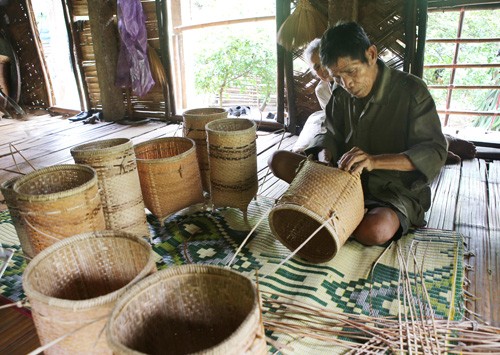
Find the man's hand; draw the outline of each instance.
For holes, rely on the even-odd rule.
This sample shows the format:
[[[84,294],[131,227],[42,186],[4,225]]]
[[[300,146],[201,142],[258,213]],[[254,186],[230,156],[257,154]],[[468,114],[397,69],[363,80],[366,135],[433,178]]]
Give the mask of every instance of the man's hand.
[[[373,156],[366,153],[357,147],[353,147],[353,148],[342,156],[337,163],[339,168],[346,171],[350,172],[354,174],[361,173],[363,169],[370,171],[374,169]]]

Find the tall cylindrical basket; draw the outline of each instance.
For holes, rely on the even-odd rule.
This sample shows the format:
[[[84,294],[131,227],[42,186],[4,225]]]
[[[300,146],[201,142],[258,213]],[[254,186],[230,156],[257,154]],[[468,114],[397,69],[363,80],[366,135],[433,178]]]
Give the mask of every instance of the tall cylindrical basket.
[[[256,144],[256,125],[252,120],[244,119],[224,119],[210,122],[206,125],[210,167],[210,194],[214,207],[234,207],[246,212],[249,203],[256,195],[258,188]]]
[[[119,138],[92,142],[76,146],[71,149],[71,153],[76,163],[90,166],[96,170],[105,220],[107,230],[124,230],[140,236],[149,236],[149,231],[146,219],[145,208],[143,200],[132,140],[126,138]]]
[[[30,303],[35,326],[42,346],[62,337],[62,340],[44,351],[48,354],[112,354],[103,331],[112,309],[119,296],[131,285],[151,273],[157,271],[151,246],[143,239],[135,235],[121,231],[102,231],[77,235],[56,243],[39,254],[30,262],[23,275],[23,287]]]
[[[345,171],[308,160],[306,160],[287,190],[272,209],[269,215],[269,223],[272,233],[288,248],[293,252],[323,224],[327,222],[297,254],[301,257],[311,262],[318,263],[325,262],[332,259],[361,221],[364,214],[364,198],[359,175],[353,175]]]
[[[107,335],[110,346],[116,354],[188,354],[192,353],[203,354],[263,354],[267,353],[263,324],[261,318],[258,295],[252,281],[241,274],[221,267],[194,264],[174,267],[161,271],[139,282],[123,295],[114,308],[107,326]]]
[[[204,190],[208,192],[210,189],[210,172],[207,145],[207,138],[205,128],[206,124],[212,121],[219,119],[227,118],[228,112],[222,108],[197,108],[186,110],[183,114],[183,135],[194,140],[196,144],[196,151]]]
[[[67,237],[86,232],[105,229],[105,221],[99,194],[97,176],[95,170],[87,166],[76,164],[62,164],[40,169],[17,180],[14,184],[13,188],[17,195],[17,207],[35,254],[58,241]]]
[[[162,219],[175,212],[194,204],[204,202],[203,194],[194,141],[184,137],[169,137],[167,138],[160,138],[141,143],[134,147],[136,156],[141,187],[146,207],[157,217]]]

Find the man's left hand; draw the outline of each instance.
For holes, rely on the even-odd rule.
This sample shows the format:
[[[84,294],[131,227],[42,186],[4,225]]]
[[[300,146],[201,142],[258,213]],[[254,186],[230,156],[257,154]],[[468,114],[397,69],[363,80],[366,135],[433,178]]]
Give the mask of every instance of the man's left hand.
[[[350,172],[354,174],[361,173],[363,169],[370,171],[374,169],[373,162],[373,156],[365,152],[357,147],[353,147],[353,148],[342,156],[337,163],[339,168],[346,171]]]

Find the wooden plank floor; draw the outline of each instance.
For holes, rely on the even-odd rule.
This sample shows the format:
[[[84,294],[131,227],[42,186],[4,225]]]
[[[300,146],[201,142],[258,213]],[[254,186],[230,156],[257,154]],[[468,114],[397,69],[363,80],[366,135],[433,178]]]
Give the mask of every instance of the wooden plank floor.
[[[467,288],[471,295],[466,306],[492,325],[500,326],[500,214],[499,210],[500,198],[500,161],[488,162],[476,159],[457,165],[446,166],[432,184],[433,194],[433,204],[426,216],[429,228],[455,230],[467,237],[467,244],[470,254],[466,261],[469,266],[467,274]],[[129,138],[135,143],[161,137],[181,135],[180,125],[155,121],[139,126],[129,126],[112,123],[100,123],[93,125],[84,125],[80,122],[71,122],[61,117],[52,117],[46,114],[33,115],[26,121],[7,119],[0,120],[0,183],[10,178],[32,170],[31,165],[37,169],[55,164],[74,163],[69,150],[73,146],[95,140],[123,137]],[[39,346],[31,318],[12,310],[0,310],[0,354],[23,354]],[[297,137],[279,132],[274,133],[259,131],[257,141],[258,159],[259,194],[277,199],[287,189],[288,185],[274,177],[267,168],[267,160],[272,153],[278,149],[291,149]],[[16,148],[22,155],[17,153],[11,154]],[[21,341],[20,332],[26,334]]]

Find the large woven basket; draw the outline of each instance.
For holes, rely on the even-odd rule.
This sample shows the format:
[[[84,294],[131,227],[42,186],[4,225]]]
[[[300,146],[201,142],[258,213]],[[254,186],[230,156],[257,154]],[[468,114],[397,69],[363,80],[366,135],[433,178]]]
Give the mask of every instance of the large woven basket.
[[[214,207],[233,207],[238,208],[245,212],[250,202],[256,195],[258,188],[256,142],[256,126],[253,121],[246,119],[224,119],[210,122],[206,125],[210,167],[210,181],[211,185],[210,194]]]
[[[67,237],[86,232],[105,229],[105,221],[99,194],[97,176],[95,170],[87,166],[76,164],[65,164],[52,166],[38,170],[18,179],[14,184],[13,188],[16,194],[18,210],[35,254],[58,241]]]
[[[169,137],[156,139],[135,145],[135,151],[141,187],[146,207],[158,218],[163,218],[181,209],[204,201],[199,168],[196,155],[195,144],[193,140],[183,137]]]
[[[115,302],[127,287],[157,270],[151,246],[143,239],[135,235],[121,231],[100,231],[91,233],[85,233],[68,238],[53,245],[39,254],[30,262],[23,275],[23,287],[32,308],[32,313],[38,335],[43,346],[60,337],[67,336],[45,352],[51,354],[70,354],[111,353],[103,331]]]
[[[144,204],[139,179],[132,140],[126,138],[119,138],[92,142],[71,148],[71,153],[76,163],[88,165],[96,170],[106,224],[106,230],[124,230],[140,236],[149,236],[149,230],[147,224]]]
[[[19,177],[15,177],[3,182],[0,186],[0,190],[5,200],[7,206],[20,243],[24,255],[31,259],[35,254],[29,238],[27,230],[22,218],[19,212],[17,204],[18,204],[17,195],[13,188],[14,183],[19,179]]]
[[[114,308],[107,326],[107,334],[110,346],[116,354],[146,353],[151,354],[188,354],[192,353],[207,354],[266,354],[266,345],[257,292],[250,279],[236,272],[221,267],[192,264],[174,267],[159,272],[139,282],[123,295]]]
[[[209,161],[207,147],[207,138],[205,128],[206,124],[212,121],[219,119],[227,118],[228,112],[222,108],[199,108],[187,110],[183,113],[183,135],[194,140],[196,144],[196,151],[202,180],[203,188],[205,191],[209,192],[210,188],[210,176]]]
[[[293,252],[326,221],[334,216],[297,254],[308,261],[316,263],[326,262],[334,257],[339,249],[346,241],[362,220],[364,213],[364,206],[363,193],[359,175],[353,175],[345,171],[327,166],[307,160],[301,168],[287,190],[272,209],[269,215],[269,222],[272,233],[288,248]]]

